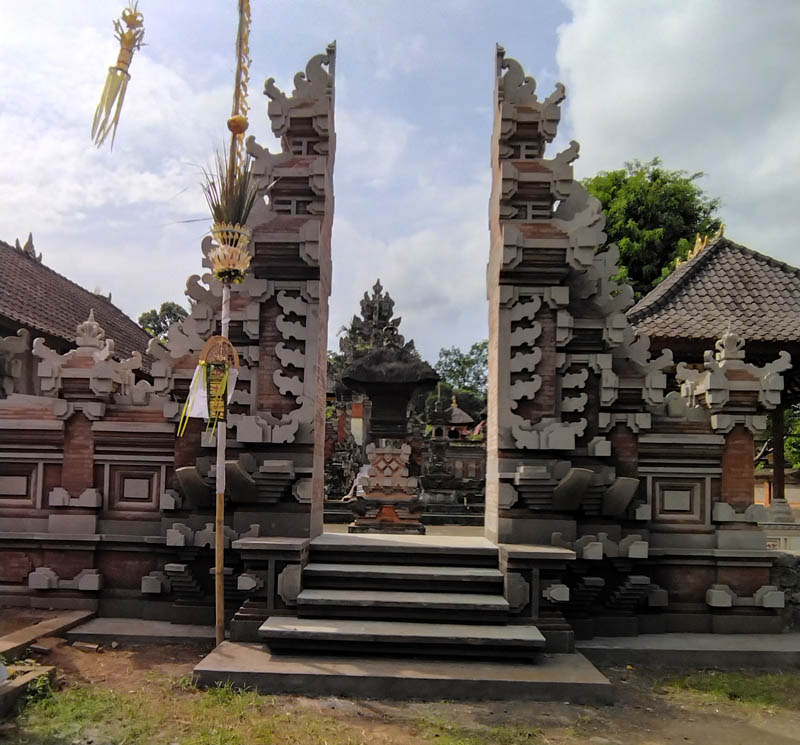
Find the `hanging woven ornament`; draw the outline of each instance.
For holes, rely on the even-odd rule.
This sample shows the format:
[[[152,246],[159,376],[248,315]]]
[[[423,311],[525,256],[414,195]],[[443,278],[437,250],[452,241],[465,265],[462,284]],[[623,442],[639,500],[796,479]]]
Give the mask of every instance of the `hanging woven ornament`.
[[[138,11],[138,2],[134,2],[122,11],[121,20],[114,20],[115,35],[120,43],[120,49],[116,65],[109,68],[103,92],[95,113],[92,128],[92,138],[97,147],[101,146],[110,133],[112,149],[127,86],[130,76],[128,72],[134,52],[141,47],[144,35],[143,14]]]
[[[213,435],[219,422],[224,422],[227,418],[227,408],[233,396],[239,371],[239,356],[235,348],[227,338],[222,336],[213,336],[206,343],[200,353],[199,360],[189,387],[189,391],[179,421],[177,434],[180,438],[185,433],[189,418],[201,418],[207,420],[206,431]]]

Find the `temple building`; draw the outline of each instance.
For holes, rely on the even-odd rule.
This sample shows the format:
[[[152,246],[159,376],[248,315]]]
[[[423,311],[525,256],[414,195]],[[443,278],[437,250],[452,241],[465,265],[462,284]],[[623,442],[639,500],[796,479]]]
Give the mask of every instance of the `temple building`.
[[[448,453],[471,447],[469,423],[458,405],[445,412],[430,442],[430,469],[418,480],[414,438],[404,419],[411,394],[434,386],[437,376],[413,354],[392,323],[380,324],[381,344],[343,369],[341,380],[372,400],[372,415],[360,411],[368,464],[356,533],[327,532],[323,526],[327,416],[327,338],[333,208],[335,45],[330,45],[295,76],[291,95],[266,80],[269,122],[282,147],[277,153],[248,138],[260,195],[251,213],[253,260],[248,278],[231,289],[230,338],[241,362],[226,421],[224,567],[228,639],[195,669],[202,683],[244,681],[272,691],[363,695],[374,683],[397,695],[450,697],[493,696],[561,695],[552,675],[571,682],[580,670],[592,700],[609,700],[611,684],[574,651],[576,638],[673,632],[776,633],[782,629],[786,593],[771,581],[772,552],[761,526],[775,516],[754,502],[753,441],[794,397],[798,368],[798,271],[720,238],[704,247],[635,307],[632,288],[616,281],[618,249],[607,245],[601,205],[572,174],[578,142],[552,155],[566,91],[560,83],[543,99],[521,65],[498,46],[495,57],[488,260],[489,372],[484,471],[463,460],[460,478],[485,484],[484,535],[423,535],[425,505],[417,489],[445,489],[457,476]],[[73,286],[22,250],[2,245],[0,316],[27,330],[0,340],[4,374],[0,411],[0,603],[34,607],[87,608],[104,615],[207,624],[214,618],[213,568],[216,434],[194,419],[181,437],[176,430],[202,348],[221,325],[222,285],[209,273],[186,280],[191,313],[169,329],[165,346],[130,327],[109,302]],[[8,266],[44,295],[40,318],[26,310]],[[352,429],[337,425],[326,450],[340,445],[341,474],[353,471],[342,448],[361,449]],[[365,302],[392,316],[377,287]],[[208,236],[201,247],[207,269],[213,244]],[[315,656],[333,654],[361,660],[356,663]],[[782,498],[776,462],[775,508]],[[522,661],[544,665],[538,678]]]
[[[652,349],[671,349],[676,358],[699,365],[715,337],[727,329],[741,335],[746,340],[744,348],[748,360],[765,362],[776,358],[781,350],[790,354],[792,367],[784,372],[784,388],[780,403],[771,412],[772,467],[768,478],[761,476],[758,480],[764,485],[762,503],[770,508],[765,527],[771,546],[800,549],[800,528],[786,499],[784,452],[784,411],[800,402],[800,269],[735,243],[721,234],[711,239],[698,240],[687,261],[681,263],[674,272],[628,311],[627,316],[636,329],[650,336]],[[794,510],[800,511],[800,501]]]

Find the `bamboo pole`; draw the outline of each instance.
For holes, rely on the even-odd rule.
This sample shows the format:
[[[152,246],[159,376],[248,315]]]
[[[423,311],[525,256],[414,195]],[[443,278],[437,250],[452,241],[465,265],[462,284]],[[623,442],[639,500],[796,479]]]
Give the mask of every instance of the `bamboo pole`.
[[[215,637],[217,646],[224,641],[225,625],[224,568],[224,499],[226,484],[225,462],[227,433],[227,415],[226,421],[220,422],[216,429],[216,491],[215,526]],[[230,317],[230,283],[223,283],[221,323],[221,336],[228,338]]]

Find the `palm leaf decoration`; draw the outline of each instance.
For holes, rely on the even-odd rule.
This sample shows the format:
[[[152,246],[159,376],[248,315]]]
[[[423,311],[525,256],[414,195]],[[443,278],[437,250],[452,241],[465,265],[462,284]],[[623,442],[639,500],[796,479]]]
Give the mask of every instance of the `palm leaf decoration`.
[[[223,282],[242,282],[252,257],[247,248],[252,233],[245,226],[258,194],[258,185],[253,175],[251,158],[238,169],[224,152],[217,150],[212,169],[203,169],[203,192],[214,221],[211,232],[216,244],[209,254],[214,275]]]

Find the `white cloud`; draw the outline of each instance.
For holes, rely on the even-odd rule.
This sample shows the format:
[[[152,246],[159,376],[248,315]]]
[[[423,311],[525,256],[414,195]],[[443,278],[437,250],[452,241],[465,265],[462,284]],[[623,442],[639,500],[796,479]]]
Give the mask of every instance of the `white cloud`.
[[[387,239],[367,230],[354,216],[350,217],[339,210],[334,226],[334,277],[328,347],[338,349],[337,332],[357,312],[359,298],[379,278],[396,302],[395,310],[403,319],[401,331],[407,339],[414,338],[423,356],[434,362],[440,347],[456,345],[463,348],[488,335],[488,314],[485,296],[485,276],[488,247],[487,208],[489,177],[488,171],[461,185],[454,185],[443,180],[421,178],[419,184],[403,202],[403,209],[410,217],[408,231]]]
[[[566,122],[581,145],[581,158],[575,165],[579,176],[591,175],[599,170],[622,167],[623,161],[661,156],[667,167],[707,172],[700,183],[709,194],[722,197],[722,214],[728,236],[755,249],[800,265],[800,226],[795,207],[800,179],[800,144],[796,134],[800,111],[800,52],[796,41],[800,35],[800,5],[793,3],[753,3],[746,0],[654,0],[645,4],[626,0],[567,0],[574,19],[559,28],[558,64],[568,92]]]
[[[415,130],[414,126],[405,119],[377,110],[364,107],[352,109],[339,106],[334,114],[337,137],[337,161],[347,165],[336,172],[337,183],[380,189],[392,184],[406,152],[409,138]]]

